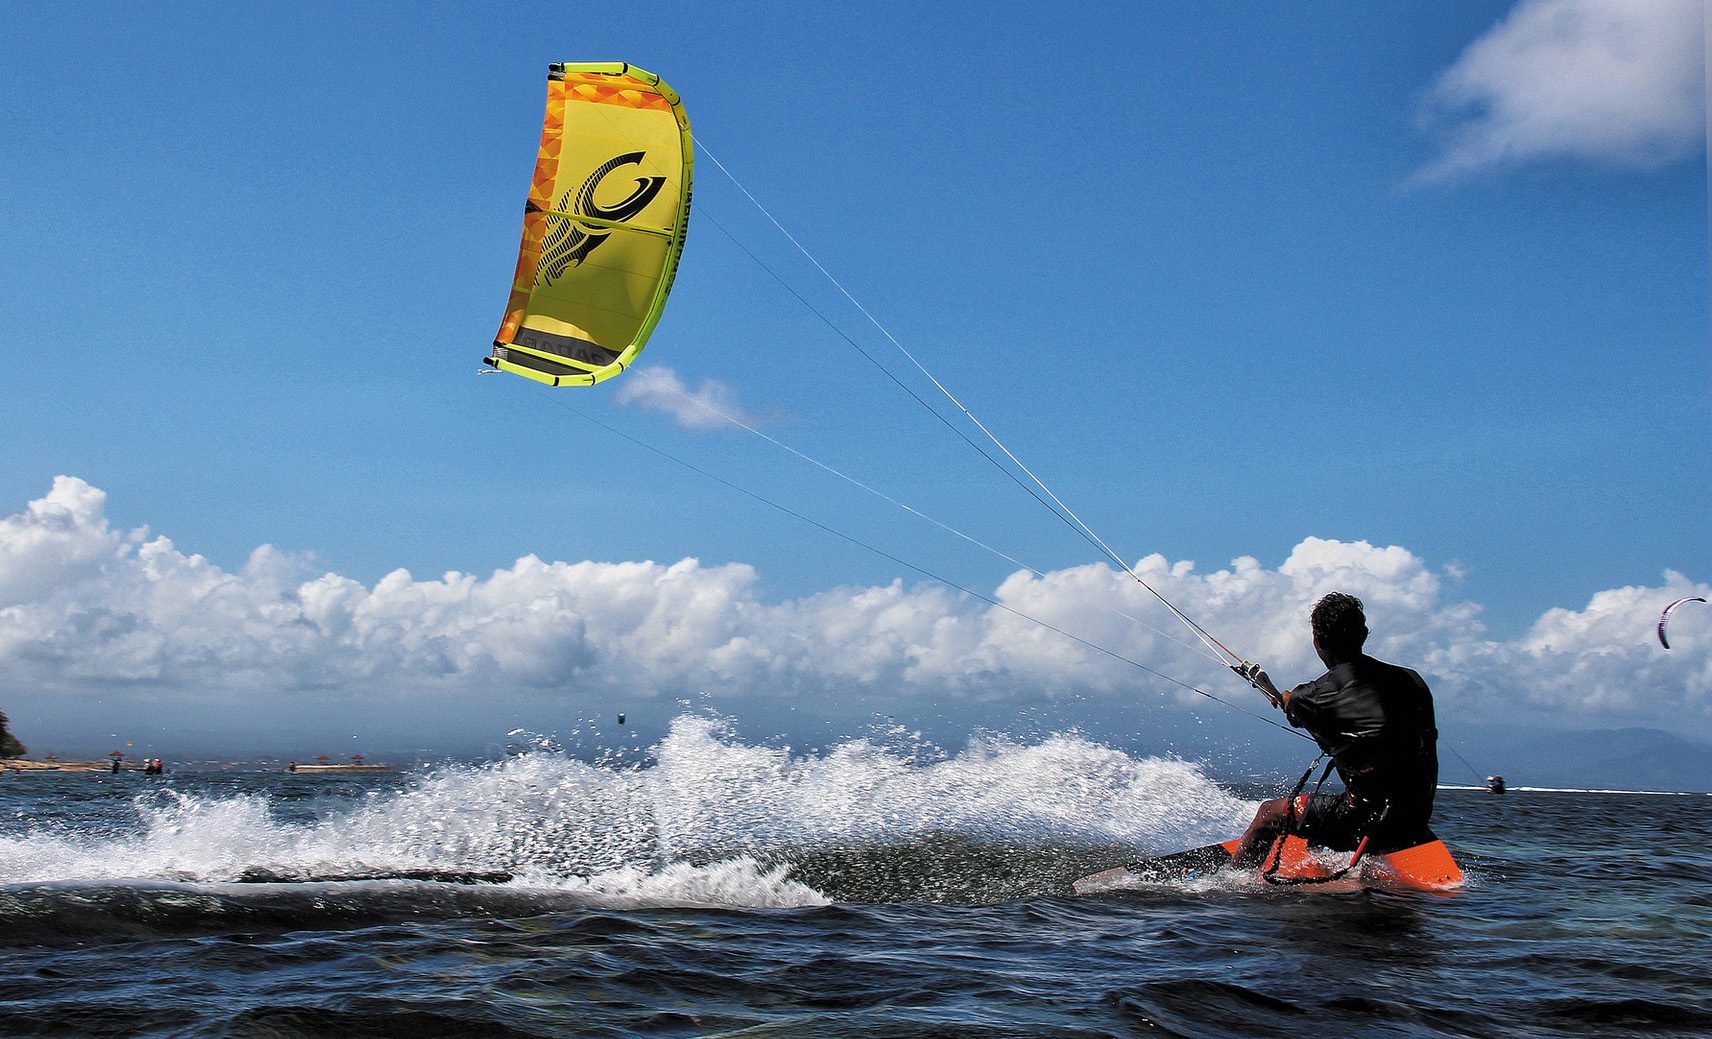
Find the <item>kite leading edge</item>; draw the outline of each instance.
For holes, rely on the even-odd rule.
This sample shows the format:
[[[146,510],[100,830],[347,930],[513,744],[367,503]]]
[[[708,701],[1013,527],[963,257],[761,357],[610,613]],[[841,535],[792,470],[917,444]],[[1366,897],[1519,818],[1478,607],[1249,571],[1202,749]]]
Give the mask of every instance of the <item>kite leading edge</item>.
[[[1707,598],[1699,596],[1691,596],[1689,597],[1679,598],[1665,607],[1660,617],[1657,628],[1657,637],[1662,646],[1667,650],[1671,648],[1667,638],[1667,625],[1673,611],[1684,604],[1690,602],[1707,603]]]
[[[693,150],[690,127],[678,95],[656,75],[622,62],[550,65],[546,110],[536,168],[526,207],[518,262],[508,305],[487,364],[551,386],[592,385],[622,372],[643,348],[660,317],[675,276],[686,234],[691,195]]]

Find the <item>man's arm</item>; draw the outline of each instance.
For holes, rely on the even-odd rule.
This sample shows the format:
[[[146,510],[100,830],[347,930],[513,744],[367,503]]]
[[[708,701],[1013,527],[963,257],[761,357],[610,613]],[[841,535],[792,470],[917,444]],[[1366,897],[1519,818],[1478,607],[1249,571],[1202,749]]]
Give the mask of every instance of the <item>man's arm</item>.
[[[1275,708],[1287,709],[1293,692],[1280,692],[1261,665],[1245,662],[1240,666],[1232,669],[1265,695]]]

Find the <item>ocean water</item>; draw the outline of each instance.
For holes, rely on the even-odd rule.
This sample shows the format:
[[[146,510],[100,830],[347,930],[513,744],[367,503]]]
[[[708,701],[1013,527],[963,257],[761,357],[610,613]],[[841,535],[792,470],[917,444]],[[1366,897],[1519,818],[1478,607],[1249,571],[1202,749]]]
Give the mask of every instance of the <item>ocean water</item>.
[[[1134,757],[1068,733],[1026,743],[984,739],[950,755],[881,734],[808,755],[740,742],[710,719],[683,717],[643,761],[578,762],[546,747],[481,765],[438,766],[389,776],[315,777],[260,771],[178,769],[162,777],[61,774],[0,777],[0,1036],[370,1037],[608,1036],[893,1037],[1712,1035],[1712,797],[1554,792],[1443,791],[1436,826],[1470,876],[1463,891],[1440,895],[1274,889],[1232,876],[1095,897],[1071,896],[1071,880],[1136,855],[1201,845],[1237,832],[1267,789],[1226,789],[1186,762]]]

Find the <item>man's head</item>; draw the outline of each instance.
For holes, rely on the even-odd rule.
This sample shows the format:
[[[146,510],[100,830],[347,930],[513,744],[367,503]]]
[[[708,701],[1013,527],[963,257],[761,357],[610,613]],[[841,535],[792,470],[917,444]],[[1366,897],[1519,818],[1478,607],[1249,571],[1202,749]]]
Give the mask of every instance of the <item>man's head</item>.
[[[1353,659],[1360,655],[1368,634],[1362,602],[1355,596],[1339,592],[1331,592],[1319,599],[1312,608],[1310,616],[1315,647],[1328,666],[1335,666],[1335,662]]]

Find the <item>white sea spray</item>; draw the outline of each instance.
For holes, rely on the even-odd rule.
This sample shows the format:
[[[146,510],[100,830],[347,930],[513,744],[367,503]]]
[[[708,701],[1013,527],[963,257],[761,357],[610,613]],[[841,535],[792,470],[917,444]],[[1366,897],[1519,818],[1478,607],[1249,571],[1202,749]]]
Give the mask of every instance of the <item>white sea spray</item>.
[[[978,736],[956,755],[929,753],[878,734],[809,754],[737,740],[718,719],[684,715],[653,750],[653,764],[588,764],[543,745],[486,765],[442,767],[422,774],[401,790],[374,790],[354,803],[327,804],[307,819],[259,793],[214,795],[165,788],[134,799],[135,824],[85,832],[32,828],[0,839],[0,882],[313,880],[456,872],[510,876],[510,883],[607,904],[816,905],[828,898],[791,876],[791,861],[803,855],[862,848],[903,847],[941,837],[1011,847],[1082,845],[1161,851],[1227,837],[1245,823],[1253,805],[1221,789],[1188,761],[1136,757],[1069,732],[1029,742],[994,736]]]

